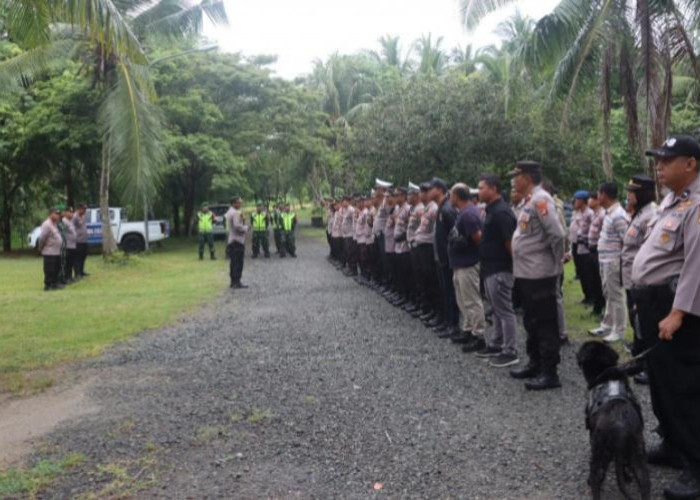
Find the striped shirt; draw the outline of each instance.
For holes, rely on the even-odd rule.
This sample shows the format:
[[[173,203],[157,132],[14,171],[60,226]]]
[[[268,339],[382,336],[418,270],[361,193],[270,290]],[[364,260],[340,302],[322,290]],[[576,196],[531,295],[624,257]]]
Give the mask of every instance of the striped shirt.
[[[593,212],[593,218],[592,218],[588,234],[588,241],[589,247],[597,247],[599,240],[603,222],[605,214],[605,209],[599,208]]]
[[[622,253],[623,241],[629,225],[629,216],[617,201],[616,203],[606,210],[598,245],[599,262],[603,263],[610,262],[619,261]]]

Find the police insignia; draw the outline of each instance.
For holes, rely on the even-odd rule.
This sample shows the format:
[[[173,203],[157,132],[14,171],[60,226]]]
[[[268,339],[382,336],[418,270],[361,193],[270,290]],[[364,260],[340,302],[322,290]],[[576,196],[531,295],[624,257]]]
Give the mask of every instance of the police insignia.
[[[629,232],[628,230],[628,235],[632,238],[633,238],[637,236],[637,232],[635,228],[634,227],[630,227]]]
[[[664,232],[661,236],[661,242],[665,244],[666,242],[667,244],[670,239],[670,238],[669,234]]]
[[[536,208],[538,212],[541,216],[546,216],[548,213],[547,201],[543,200],[536,203]]]
[[[522,232],[527,230],[527,222],[521,222],[520,227]],[[700,223],[700,218],[699,221]]]

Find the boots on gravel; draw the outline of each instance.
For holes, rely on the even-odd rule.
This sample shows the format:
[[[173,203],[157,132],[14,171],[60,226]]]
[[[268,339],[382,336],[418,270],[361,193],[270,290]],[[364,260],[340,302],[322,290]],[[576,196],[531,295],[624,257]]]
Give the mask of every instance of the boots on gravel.
[[[683,459],[679,452],[670,445],[667,441],[663,440],[660,444],[649,448],[647,451],[647,461],[649,464],[677,469],[683,469],[684,465]]]
[[[561,383],[557,373],[556,369],[545,369],[537,377],[525,383],[526,389],[534,391],[537,391],[553,389],[561,387]]]
[[[674,500],[691,500],[700,498],[700,476],[687,468],[681,475],[681,476],[664,489],[664,495],[667,499]]]
[[[521,369],[517,370],[510,370],[510,376],[515,379],[530,379],[536,377],[540,372],[539,367],[529,362],[526,366]]]

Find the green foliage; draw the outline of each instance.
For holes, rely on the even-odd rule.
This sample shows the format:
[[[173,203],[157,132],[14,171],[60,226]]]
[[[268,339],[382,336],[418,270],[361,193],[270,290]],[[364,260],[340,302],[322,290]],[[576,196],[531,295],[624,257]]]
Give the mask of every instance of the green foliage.
[[[79,454],[69,454],[58,460],[53,460],[43,459],[36,463],[33,467],[26,469],[10,469],[0,473],[0,497],[5,498],[25,497],[30,498],[35,498],[40,492],[46,488],[58,477],[64,474],[71,469],[81,464],[84,460],[84,456]]]

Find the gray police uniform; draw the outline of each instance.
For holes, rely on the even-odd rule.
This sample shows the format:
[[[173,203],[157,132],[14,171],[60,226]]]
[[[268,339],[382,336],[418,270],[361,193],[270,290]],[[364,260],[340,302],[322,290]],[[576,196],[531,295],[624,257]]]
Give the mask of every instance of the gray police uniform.
[[[560,344],[557,311],[557,299],[556,290],[558,277],[563,271],[563,258],[565,231],[560,222],[553,198],[540,186],[536,186],[523,205],[512,241],[515,287],[524,310],[524,325],[527,332],[527,349],[530,365],[544,373],[556,373],[556,367],[560,361]]]
[[[646,239],[635,257],[632,268],[633,297],[638,312],[643,347],[659,344],[646,356],[653,410],[660,424],[660,429],[668,443],[682,453],[691,469],[700,479],[700,177],[696,177],[680,197],[672,192],[664,198],[656,216],[650,221]],[[670,342],[658,340],[658,325],[672,309],[684,311],[685,315],[682,325]]]

